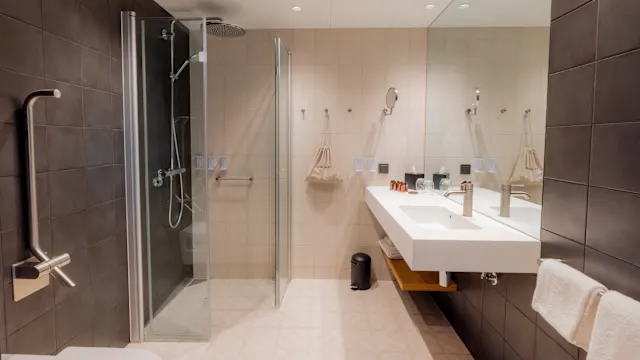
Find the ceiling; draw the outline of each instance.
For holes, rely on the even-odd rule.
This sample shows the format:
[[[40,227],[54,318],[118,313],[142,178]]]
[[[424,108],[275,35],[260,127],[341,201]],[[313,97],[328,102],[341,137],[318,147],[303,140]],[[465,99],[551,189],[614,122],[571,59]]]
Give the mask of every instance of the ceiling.
[[[219,16],[230,22],[248,29],[336,28],[422,27],[428,27],[438,18],[434,25],[446,27],[455,26],[549,26],[551,0],[452,0],[397,0],[155,0],[176,17]],[[457,9],[460,2],[472,5],[467,10]],[[303,9],[298,12],[292,11],[293,6],[298,6]],[[436,5],[433,9],[425,9],[428,4]]]

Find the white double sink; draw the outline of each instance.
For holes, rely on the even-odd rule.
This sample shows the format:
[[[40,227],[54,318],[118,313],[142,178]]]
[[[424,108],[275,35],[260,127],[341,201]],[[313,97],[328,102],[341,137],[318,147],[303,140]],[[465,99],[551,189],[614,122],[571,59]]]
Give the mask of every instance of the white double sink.
[[[415,195],[391,191],[385,186],[369,186],[366,191],[365,202],[387,234],[396,246],[411,269],[415,271],[479,272],[520,273],[537,273],[541,245],[539,240],[525,234],[474,211],[472,217],[462,217],[462,206],[435,193]]]

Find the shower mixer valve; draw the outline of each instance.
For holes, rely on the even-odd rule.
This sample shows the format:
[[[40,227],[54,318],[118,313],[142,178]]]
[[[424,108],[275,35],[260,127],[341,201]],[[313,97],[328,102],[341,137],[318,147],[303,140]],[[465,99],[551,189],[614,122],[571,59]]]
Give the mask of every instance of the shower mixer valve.
[[[158,188],[163,186],[164,182],[164,178],[171,177],[182,174],[186,172],[186,168],[180,168],[178,169],[169,169],[165,171],[166,170],[159,169],[157,172],[157,176],[152,179],[152,183],[154,187]]]

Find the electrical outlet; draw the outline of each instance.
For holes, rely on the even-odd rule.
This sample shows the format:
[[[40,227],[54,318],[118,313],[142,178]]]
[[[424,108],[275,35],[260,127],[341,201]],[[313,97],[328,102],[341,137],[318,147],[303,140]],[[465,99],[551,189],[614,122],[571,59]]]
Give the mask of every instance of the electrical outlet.
[[[389,174],[389,164],[387,163],[380,163],[382,164],[378,164],[378,173],[381,174]]]
[[[471,165],[469,164],[461,164],[460,167],[460,174],[463,175],[467,175],[471,174]]]

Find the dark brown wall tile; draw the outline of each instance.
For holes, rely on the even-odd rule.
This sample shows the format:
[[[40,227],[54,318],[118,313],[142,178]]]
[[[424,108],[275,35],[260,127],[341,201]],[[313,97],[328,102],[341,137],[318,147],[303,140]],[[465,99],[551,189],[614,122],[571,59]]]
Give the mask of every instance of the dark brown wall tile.
[[[53,354],[56,350],[55,327],[55,322],[54,311],[50,310],[40,317],[14,333],[10,334],[7,339],[7,352],[14,354],[24,354],[47,355]]]
[[[579,349],[575,346],[569,343],[545,320],[542,316],[538,315],[537,323],[539,331],[543,331],[546,335],[549,338],[562,348],[567,353],[574,359],[578,359],[579,353]],[[546,359],[556,359],[553,357],[546,357]],[[541,335],[537,333],[537,339],[541,337]],[[546,340],[541,344],[536,345],[545,345]],[[537,350],[537,352],[541,350]]]
[[[87,245],[87,219],[86,212],[83,210],[51,219],[52,229],[52,236],[53,248],[55,253],[71,253],[77,250],[85,248]]]
[[[506,299],[491,287],[487,286],[483,294],[483,306],[482,311],[484,319],[504,338]]]
[[[71,170],[51,172],[49,176],[50,178],[51,209],[51,216],[55,217],[86,208],[86,177],[84,168],[76,170]]]
[[[640,2],[633,0],[599,0],[598,49],[598,58],[603,58],[635,49],[640,48],[640,24],[637,20],[640,15]]]
[[[119,131],[117,130],[113,132],[114,138],[114,163],[117,164],[124,164],[124,136],[123,131]]]
[[[83,125],[82,102],[82,88],[77,86],[53,81],[47,81],[47,86],[51,88],[55,88],[61,91],[61,98],[55,99],[46,99],[46,107],[47,125],[73,126],[79,127]]]
[[[82,57],[82,84],[87,87],[100,90],[107,91],[111,91],[111,59],[109,56],[87,48],[83,48]]]
[[[77,84],[81,84],[81,57],[82,47],[79,45],[68,40],[45,32],[44,35],[44,43],[45,74],[49,79],[62,81]]]
[[[39,173],[49,171],[49,153],[47,137],[48,131],[46,126],[36,126],[34,131],[35,143],[35,162],[36,172]]]
[[[123,94],[122,62],[118,59],[111,59],[111,91],[117,94]]]
[[[34,75],[42,75],[43,71],[43,60],[42,31],[32,26],[6,16],[0,15],[0,46],[0,68],[11,70]],[[24,46],[28,44],[31,46]]]
[[[49,184],[48,173],[36,174],[36,185],[37,189],[36,191],[37,195],[38,213],[38,219],[46,218],[50,218],[50,203]]]
[[[482,309],[482,302],[484,281],[480,279],[479,275],[471,273],[459,273],[457,278],[459,289],[465,297],[478,310]]]
[[[64,170],[85,167],[84,149],[85,147],[82,128],[66,127],[49,127],[47,130],[47,138],[48,148],[50,152],[49,157],[49,166],[50,170]]]
[[[545,180],[543,194],[542,228],[583,244],[585,240],[585,235],[587,196],[588,187],[581,185],[568,183],[552,180]]]
[[[92,129],[85,129],[84,134],[86,145],[86,150],[87,166],[94,166],[109,165],[113,164],[114,157],[113,142],[113,135],[112,130]]]
[[[503,360],[522,360],[522,359],[509,344],[505,341],[504,343],[503,352]]]
[[[4,1],[0,2],[0,14],[4,14],[37,27],[40,27],[42,23],[42,19],[41,15],[42,11],[42,0],[22,0],[18,1]]]
[[[552,6],[551,15],[552,19],[555,19],[570,12],[587,3],[592,0],[557,0],[552,2]]]
[[[102,204],[87,209],[88,239],[89,244],[93,244],[112,236],[115,234],[116,218],[114,202],[110,202]]]
[[[113,170],[114,199],[124,198],[126,194],[125,181],[125,171],[123,165],[114,165]]]
[[[125,303],[119,303],[119,304],[110,309],[109,311],[94,315],[94,346],[102,347],[106,346],[125,347],[129,342],[130,337],[129,333],[128,310],[128,305]]]
[[[122,256],[122,251],[126,249],[126,245],[120,244],[117,238],[111,237],[89,246],[90,271],[92,282],[108,274],[115,265],[123,265]]]
[[[23,195],[21,185],[21,179],[16,176],[9,177],[0,177],[0,230],[5,231],[15,229],[22,224],[23,216],[23,209],[21,205]]]
[[[110,44],[111,40],[109,24],[109,7],[108,0],[94,0],[90,1],[84,1],[81,6],[82,24],[82,44],[105,54],[110,54]]]
[[[584,245],[573,241],[545,230],[541,230],[541,237],[542,245],[541,258],[550,259],[558,259],[563,260],[564,263],[580,271],[584,271]]]
[[[89,327],[91,324],[93,313],[93,299],[90,287],[74,295],[65,300],[62,304],[58,305],[55,310],[56,322],[55,321],[56,338],[57,344],[65,344],[71,340],[83,330]]]
[[[640,249],[640,225],[637,220],[637,216],[640,212],[640,195],[605,189],[591,187],[589,197],[589,209],[587,225],[587,246],[636,265],[640,267],[640,253],[636,250]]]
[[[117,129],[123,129],[123,97],[120,95],[112,95],[112,128]]]
[[[94,347],[93,340],[93,330],[90,326],[82,331],[71,340],[67,343],[60,345],[58,345],[59,349],[61,351],[68,347]]]
[[[2,96],[0,96],[0,123],[14,123],[17,121],[21,123],[24,121],[24,116],[21,110],[24,101],[27,95],[34,91],[45,87],[45,82],[43,79],[28,75],[20,74],[8,71],[0,70],[0,83],[5,85],[2,90]],[[34,118],[36,124],[46,124],[45,107],[44,102],[37,102],[34,107]]]
[[[595,65],[591,65],[583,66],[563,72],[554,74],[549,77],[548,90],[548,101],[546,125],[551,126],[580,125],[592,124],[593,112],[594,85]]]
[[[536,353],[535,360],[547,360],[551,359],[556,360],[573,360],[574,358],[564,351],[564,349],[548,336],[542,330],[538,329],[536,336],[536,348],[535,346]]]
[[[501,360],[503,357],[504,340],[502,336],[485,320],[482,325],[482,340],[483,358],[488,360],[491,359],[497,359]]]
[[[530,319],[531,321],[536,322],[536,313],[531,306],[531,301],[536,284],[536,276],[531,274],[509,274],[507,281],[507,300]]]
[[[523,360],[534,360],[536,325],[531,321],[522,313],[509,303],[506,304],[506,335],[505,339],[507,342]]]
[[[550,178],[587,184],[589,179],[589,166],[591,142],[591,126],[573,126],[569,127],[547,128],[546,134],[545,151],[545,171],[544,176]]]
[[[29,252],[27,242],[28,236],[22,228],[12,230],[6,231],[2,233],[2,259],[3,273],[1,277],[5,283],[9,283],[12,278],[12,270],[11,265],[23,261],[31,256],[31,253]],[[45,252],[51,252],[51,228],[49,219],[41,219],[39,222],[39,230],[41,246]]]
[[[640,170],[636,165],[635,149],[640,141],[640,123],[627,123],[625,124],[599,125],[593,127],[593,143],[591,153],[591,165],[590,184],[593,185],[633,192],[640,192]]]
[[[111,96],[109,93],[93,90],[85,89],[83,93],[84,94],[83,103],[83,110],[85,125],[89,127],[112,128],[113,121],[111,114]]]
[[[101,277],[93,279],[91,285],[92,291],[94,295],[93,299],[94,301],[93,305],[95,313],[104,313],[117,304],[121,302],[126,302],[128,297],[128,285],[127,266],[123,265],[113,271]]]
[[[611,290],[618,291],[639,301],[640,301],[640,285],[637,280],[640,276],[640,268],[613,257],[587,247],[585,261],[585,274],[600,282]]]
[[[4,293],[6,325],[7,334],[11,334],[36,319],[50,310],[54,308],[53,287],[51,284],[16,303],[13,299],[13,288],[12,283],[5,282],[4,287]]]
[[[640,52],[634,52],[599,62],[596,69],[597,83],[595,95],[595,110],[594,123],[611,123],[636,121],[640,120],[640,105],[637,100],[640,95],[637,85],[640,78]]]
[[[595,57],[595,40],[597,24],[597,1],[589,4],[551,23],[550,52],[550,59],[549,72],[553,73],[589,63],[594,61]]]
[[[112,166],[103,166],[99,167],[87,168],[87,206],[92,206],[109,201],[114,200],[114,174]]]
[[[0,167],[0,176],[18,175],[19,171],[19,165],[18,132],[15,124],[0,124],[0,163],[4,165]]]
[[[42,13],[43,17],[43,26],[44,30],[54,34],[71,40],[75,42],[80,42],[82,33],[81,30],[81,24],[79,0],[44,0]]]

